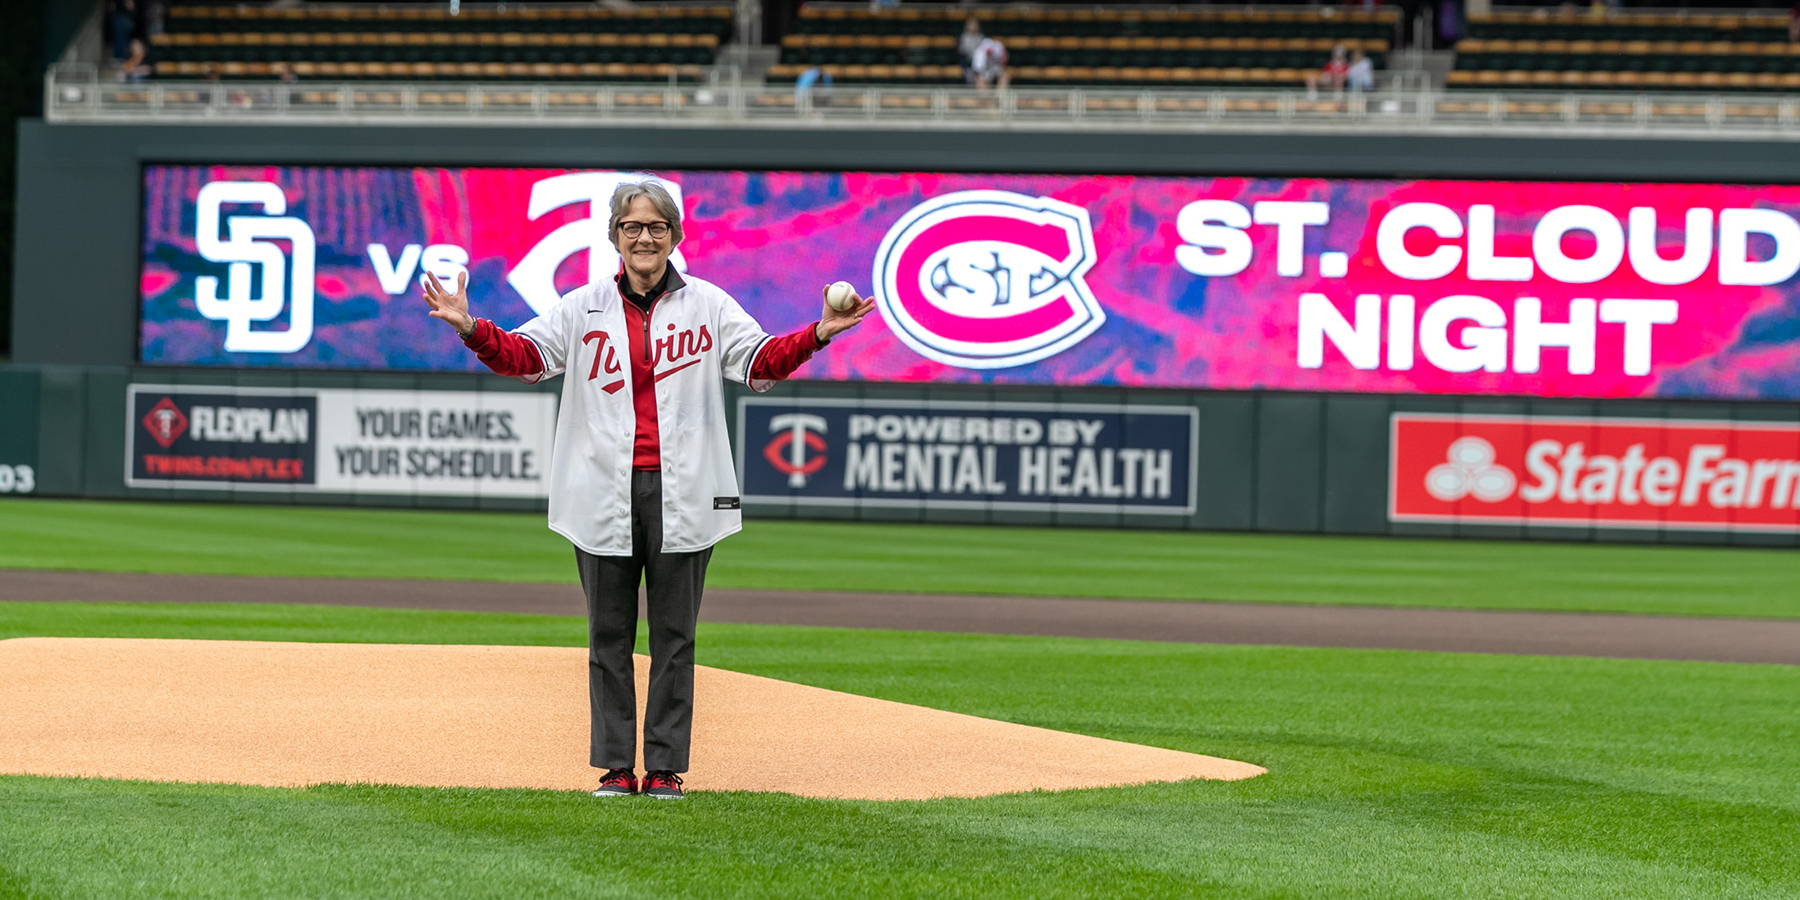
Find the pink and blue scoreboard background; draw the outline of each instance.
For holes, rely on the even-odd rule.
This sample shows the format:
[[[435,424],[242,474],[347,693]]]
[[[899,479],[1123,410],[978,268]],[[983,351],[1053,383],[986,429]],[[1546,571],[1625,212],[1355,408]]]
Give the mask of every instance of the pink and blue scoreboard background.
[[[723,286],[773,333],[800,327],[818,316],[820,286],[842,278],[868,293],[883,237],[911,210],[947,193],[987,191],[1053,199],[1086,212],[1095,254],[1083,277],[1105,320],[1093,334],[1046,358],[1003,368],[967,368],[920,355],[877,315],[808,365],[802,376],[814,380],[1606,398],[1800,400],[1800,295],[1791,276],[1769,284],[1727,284],[1724,210],[1771,210],[1789,217],[1800,212],[1800,188],[1781,186],[848,172],[661,171],[655,174],[680,188],[687,235],[680,249],[689,272]],[[473,309],[509,328],[523,323],[534,311],[509,278],[541,243],[597,214],[602,220],[585,234],[604,233],[605,203],[572,202],[532,214],[534,185],[578,170],[507,168],[411,168],[146,165],[144,179],[139,359],[149,365],[412,371],[479,371],[479,364],[439,323],[427,318],[415,283],[390,295],[370,257],[373,244],[398,262],[407,246],[453,245],[467,252]],[[225,276],[226,266],[202,257],[196,246],[196,201],[203,184],[221,181],[271,182],[287,197],[287,214],[308,223],[317,241],[314,336],[294,353],[230,353],[222,347],[226,325],[195,311],[196,278]],[[1580,372],[1559,346],[1547,345],[1534,372],[1504,351],[1473,371],[1451,371],[1422,350],[1396,358],[1389,345],[1419,340],[1433,303],[1468,296],[1488,301],[1507,321],[1458,319],[1438,326],[1452,350],[1518,337],[1514,312],[1520,297],[1538,299],[1544,323],[1569,323],[1576,301],[1664,300],[1679,307],[1676,322],[1649,326],[1649,371],[1635,375],[1625,359],[1627,326],[1602,316],[1594,331],[1592,372]],[[1633,209],[1653,209],[1655,252],[1667,262],[1684,255],[1689,210],[1709,211],[1711,256],[1699,274],[1679,284],[1654,283],[1609,236],[1574,227],[1557,238],[1549,266],[1533,231],[1550,211],[1570,207],[1602,210],[1627,234]],[[1229,249],[1215,238],[1232,223],[1182,213],[1196,201],[1326,204],[1328,223],[1296,228],[1300,266],[1283,265],[1283,229],[1263,222],[1239,228],[1251,257],[1235,274],[1195,274],[1196,254],[1217,258]],[[1764,276],[1800,250],[1800,234],[1750,228],[1733,272],[1761,263]],[[1399,248],[1381,245],[1383,218],[1416,204],[1441,205],[1459,218],[1451,233],[1419,225],[1403,231]],[[1324,296],[1342,324],[1322,341],[1322,360],[1302,364],[1302,295]],[[1345,356],[1345,327],[1377,327],[1358,319],[1358,297],[1377,297],[1383,348],[1374,365]],[[1536,261],[1525,280],[1500,281],[1470,269],[1474,254]],[[1392,259],[1427,259],[1445,247],[1462,259],[1440,275],[1396,274]],[[571,290],[591,277],[586,249],[563,257],[552,278],[556,291]],[[1592,281],[1558,280],[1580,262],[1626,256]],[[1472,207],[1494,207],[1491,244],[1476,251]],[[1343,273],[1328,273],[1322,258],[1342,253]],[[1394,332],[1393,319],[1405,315],[1410,332]]]

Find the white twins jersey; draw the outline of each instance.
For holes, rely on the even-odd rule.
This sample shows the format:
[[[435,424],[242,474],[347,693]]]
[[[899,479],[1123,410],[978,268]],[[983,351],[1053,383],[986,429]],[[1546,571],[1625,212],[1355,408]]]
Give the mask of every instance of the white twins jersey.
[[[651,313],[648,344],[653,355],[662,480],[663,550],[673,552],[698,551],[741,529],[740,496],[727,429],[723,379],[731,379],[761,393],[774,385],[774,381],[749,382],[752,363],[770,337],[732,297],[711,283],[684,274],[685,284],[656,300]],[[583,550],[596,555],[628,555],[632,552],[630,491],[636,424],[623,299],[615,282],[607,278],[568,293],[557,307],[514,331],[536,344],[546,369],[541,377],[565,376],[550,468],[548,526]]]

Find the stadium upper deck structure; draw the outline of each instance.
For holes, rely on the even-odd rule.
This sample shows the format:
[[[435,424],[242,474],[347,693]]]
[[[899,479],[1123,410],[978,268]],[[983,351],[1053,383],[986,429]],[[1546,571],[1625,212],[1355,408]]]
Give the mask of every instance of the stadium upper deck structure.
[[[773,65],[746,73],[727,50],[755,40],[754,22],[734,5],[696,1],[612,7],[557,3],[385,6],[368,4],[176,5],[150,40],[149,79],[120,84],[91,66],[63,63],[46,80],[46,118],[53,122],[514,123],[579,125],[603,121],[664,125],[1055,129],[1337,131],[1721,136],[1784,139],[1800,134],[1800,43],[1788,43],[1788,17],[1755,10],[1592,14],[1506,8],[1471,17],[1468,38],[1455,44],[1447,77],[1434,80],[1420,65],[1425,53],[1395,50],[1409,29],[1397,7],[1159,6],[1034,7],[912,3],[882,10],[855,3],[807,3]],[[1011,47],[1015,89],[984,94],[963,86],[954,42],[964,20],[973,17]],[[1385,68],[1381,89],[1363,94],[1309,90],[1306,84],[1336,45],[1364,52]],[[810,67],[830,85],[796,89],[792,81]]]

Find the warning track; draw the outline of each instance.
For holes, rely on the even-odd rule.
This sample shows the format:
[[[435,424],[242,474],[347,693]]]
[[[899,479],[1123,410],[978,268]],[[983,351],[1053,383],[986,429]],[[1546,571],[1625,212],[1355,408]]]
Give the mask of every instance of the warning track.
[[[1196,602],[896,594],[811,593],[708,588],[701,611],[701,621],[1138,640],[1683,660],[1800,665],[1800,621],[1638,616],[1607,614],[1510,612]],[[27,571],[0,571],[0,601],[240,602],[354,606],[584,616],[586,609],[575,585],[432,581],[309,579]]]

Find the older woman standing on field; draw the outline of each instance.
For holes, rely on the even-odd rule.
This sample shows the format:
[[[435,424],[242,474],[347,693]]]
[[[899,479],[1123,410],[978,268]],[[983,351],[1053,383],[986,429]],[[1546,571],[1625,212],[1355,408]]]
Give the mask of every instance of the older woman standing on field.
[[[740,499],[726,428],[724,378],[762,392],[785,378],[839,333],[858,324],[875,304],[858,296],[841,312],[825,304],[819,321],[785,337],[770,337],[725,290],[700,279],[679,274],[667,260],[682,239],[681,211],[664,187],[648,179],[619,186],[612,197],[609,233],[623,261],[617,276],[571,291],[552,309],[511,332],[470,316],[464,276],[453,294],[431,277],[425,292],[431,315],[450,324],[490,370],[529,382],[565,375],[549,480],[549,525],[573,544],[589,617],[589,681],[592,721],[590,765],[605,770],[595,797],[637,794],[635,701],[632,659],[640,579],[647,591],[651,666],[644,728],[645,796],[679,800],[682,773],[688,770],[693,698],[694,633],[711,547],[741,528]]]

